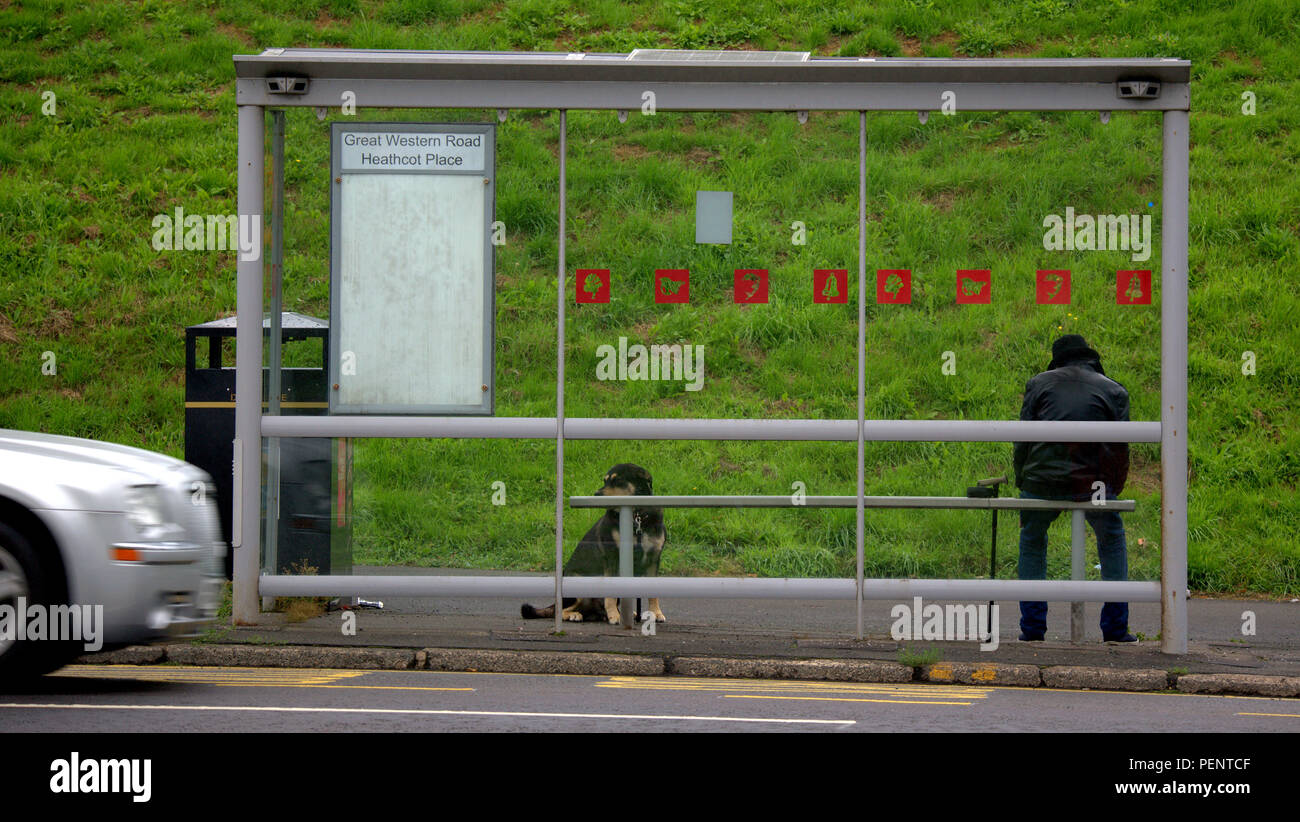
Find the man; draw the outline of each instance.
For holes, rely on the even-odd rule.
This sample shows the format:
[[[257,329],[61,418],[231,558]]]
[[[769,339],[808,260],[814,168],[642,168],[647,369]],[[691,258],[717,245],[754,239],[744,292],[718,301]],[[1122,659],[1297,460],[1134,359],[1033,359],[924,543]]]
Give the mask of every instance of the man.
[[[1129,421],[1129,398],[1125,387],[1104,375],[1099,356],[1079,334],[1062,335],[1052,346],[1052,360],[1047,370],[1027,381],[1020,420]],[[1084,501],[1093,498],[1095,481],[1104,482],[1106,499],[1116,499],[1126,482],[1129,464],[1128,443],[1019,443],[1014,443],[1014,467],[1021,498]],[[1127,580],[1126,532],[1116,511],[1086,511],[1085,518],[1096,534],[1103,580]],[[1061,512],[1057,510],[1022,510],[1018,575],[1022,579],[1046,579],[1046,530]],[[1106,602],[1099,618],[1105,642],[1137,642],[1128,631],[1128,603]],[[1047,602],[1021,602],[1021,641],[1042,641],[1046,630]]]

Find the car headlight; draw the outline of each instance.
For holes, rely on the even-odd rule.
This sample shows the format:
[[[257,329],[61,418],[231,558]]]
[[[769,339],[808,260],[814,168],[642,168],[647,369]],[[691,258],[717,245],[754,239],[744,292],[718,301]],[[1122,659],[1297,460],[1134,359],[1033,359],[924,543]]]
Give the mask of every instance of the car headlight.
[[[137,485],[128,487],[126,494],[126,514],[129,521],[141,532],[148,532],[158,528],[165,524],[161,489],[156,485]]]

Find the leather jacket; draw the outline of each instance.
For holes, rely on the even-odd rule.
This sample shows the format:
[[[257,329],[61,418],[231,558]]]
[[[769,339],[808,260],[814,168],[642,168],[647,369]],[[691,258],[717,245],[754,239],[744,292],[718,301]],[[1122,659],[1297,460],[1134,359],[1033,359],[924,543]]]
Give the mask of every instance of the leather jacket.
[[[1100,479],[1106,484],[1108,494],[1118,496],[1126,482],[1129,465],[1128,443],[1069,443],[1017,442],[1012,449],[1017,488],[1042,496],[1084,496],[1093,493],[1092,483]],[[1020,416],[1021,420],[1129,421],[1129,398],[1125,387],[1105,375],[1097,358],[1070,360],[1058,367],[1038,374],[1027,382]]]

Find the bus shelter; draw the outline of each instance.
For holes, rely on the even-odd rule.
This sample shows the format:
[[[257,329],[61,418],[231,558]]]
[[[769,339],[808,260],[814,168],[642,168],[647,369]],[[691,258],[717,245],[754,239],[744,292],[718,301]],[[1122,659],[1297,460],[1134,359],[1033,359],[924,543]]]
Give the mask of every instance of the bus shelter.
[[[427,109],[553,109],[559,113],[556,377],[555,417],[493,417],[490,401],[421,406],[423,413],[386,413],[383,402],[365,412],[312,417],[283,415],[261,408],[265,263],[260,253],[238,260],[235,460],[232,544],[234,551],[234,620],[256,624],[262,595],[563,596],[779,597],[857,600],[860,638],[864,600],[905,600],[917,594],[941,600],[1160,601],[1163,652],[1187,652],[1187,364],[1190,63],[1179,59],[941,59],[813,57],[805,53],[641,50],[628,54],[491,53],[277,48],[235,57],[238,116],[238,210],[259,221],[265,212],[267,112],[292,106]],[[865,420],[866,171],[867,117],[871,112],[914,111],[925,117],[953,101],[963,111],[1096,111],[1105,122],[1113,111],[1148,111],[1162,117],[1160,372],[1160,419],[1130,422],[1044,422],[985,420]],[[787,111],[804,118],[808,111],[859,112],[858,416],[848,420],[661,419],[566,418],[564,388],[566,172],[567,111],[574,110],[640,111],[650,100],[659,111]],[[865,441],[1034,442],[1159,442],[1161,458],[1161,578],[1159,582],[864,579],[864,510],[890,503],[864,495]],[[555,578],[515,576],[365,577],[293,577],[259,573],[261,485],[262,441],[288,437],[554,438],[556,445]],[[856,579],[563,578],[564,443],[574,439],[812,440],[857,442],[857,495],[823,503],[856,509]],[[654,498],[683,506],[767,505],[758,498]],[[278,294],[280,231],[272,225],[272,294]],[[282,215],[282,163],[274,164],[275,219]],[[283,157],[283,118],[273,120],[272,151]],[[481,351],[485,392],[491,394],[491,350]],[[591,501],[575,497],[570,503],[591,507]],[[899,497],[898,507],[921,507]]]

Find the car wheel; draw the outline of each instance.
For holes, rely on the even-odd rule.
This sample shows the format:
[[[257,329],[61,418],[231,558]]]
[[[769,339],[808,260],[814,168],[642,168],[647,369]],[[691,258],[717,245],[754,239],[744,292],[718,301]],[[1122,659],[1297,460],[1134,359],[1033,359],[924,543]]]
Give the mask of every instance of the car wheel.
[[[0,522],[0,606],[7,606],[7,618],[14,621],[0,635],[0,681],[41,674],[59,667],[70,658],[68,643],[48,641],[43,642],[21,641],[15,637],[5,638],[16,630],[17,610],[21,598],[25,607],[33,604],[50,605],[50,584],[38,552],[23,534]],[[6,621],[0,617],[0,627]]]

